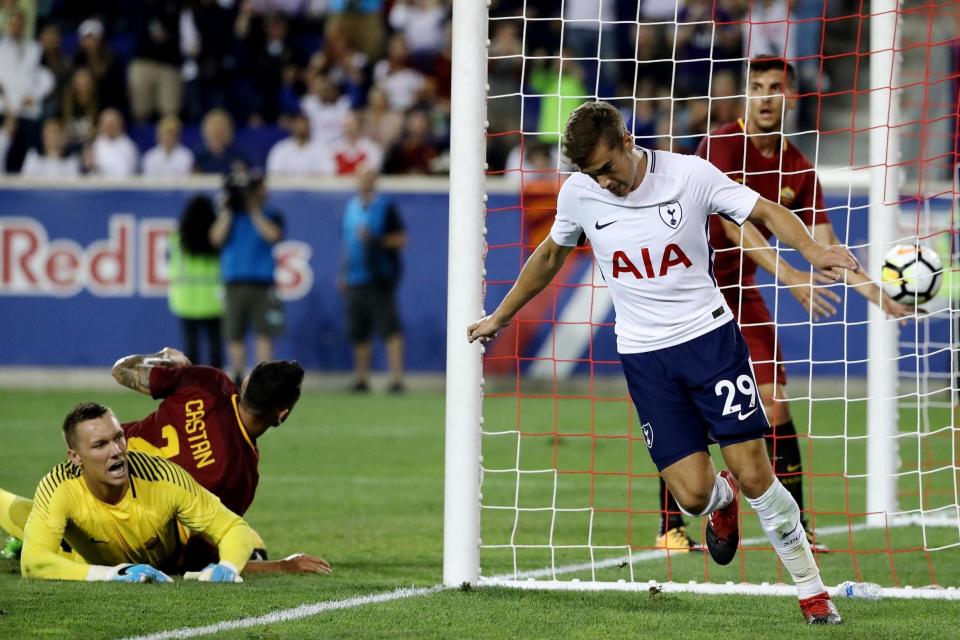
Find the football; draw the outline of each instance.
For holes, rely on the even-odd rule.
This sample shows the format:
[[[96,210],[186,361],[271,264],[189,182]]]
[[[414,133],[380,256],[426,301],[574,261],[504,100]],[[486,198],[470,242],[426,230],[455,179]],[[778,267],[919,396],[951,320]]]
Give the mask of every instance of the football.
[[[885,256],[881,274],[881,279],[884,292],[894,300],[906,304],[913,303],[924,304],[935,296],[942,282],[942,263],[938,254],[930,247],[910,245],[899,245],[892,248]]]

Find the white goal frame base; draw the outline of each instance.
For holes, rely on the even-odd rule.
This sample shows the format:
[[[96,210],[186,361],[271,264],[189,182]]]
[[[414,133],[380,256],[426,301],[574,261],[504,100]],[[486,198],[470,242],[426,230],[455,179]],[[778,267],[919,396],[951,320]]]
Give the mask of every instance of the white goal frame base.
[[[652,550],[631,551],[627,548],[625,556],[574,564],[531,570],[491,577],[478,576],[476,587],[496,587],[535,590],[576,591],[581,592],[608,591],[638,592],[655,590],[659,592],[713,595],[796,596],[795,587],[781,583],[775,584],[764,582],[759,584],[726,582],[722,583],[700,583],[693,581],[682,583],[620,579],[615,582],[573,579],[566,581],[557,580],[556,576],[621,566],[628,568],[632,577],[637,564],[667,557],[668,551]],[[960,588],[953,586],[946,587],[932,586],[913,587],[908,585],[904,587],[883,587],[883,597],[892,598],[960,601]],[[914,526],[960,528],[960,516],[905,514],[889,517],[888,528]],[[827,535],[881,528],[870,524],[826,527],[818,530],[821,535]],[[761,544],[765,539],[758,538],[743,541],[747,544]],[[831,587],[830,594],[836,596],[837,587]],[[506,548],[500,545],[491,545],[486,548]],[[610,547],[592,549],[610,551]]]
[[[726,595],[796,597],[796,588],[790,585],[764,583],[756,584],[725,582],[727,583],[682,583],[650,581],[646,582],[629,582],[622,580],[615,582],[582,582],[576,579],[568,581],[551,580],[547,581],[533,579],[523,580],[515,580],[481,577],[477,587],[496,587],[531,590],[590,592],[610,591],[664,593],[689,593],[705,595]],[[908,586],[900,588],[883,588],[883,598],[939,600],[960,601],[960,590],[953,586],[945,588],[930,587],[916,588]],[[836,586],[828,589],[833,597],[838,597]]]

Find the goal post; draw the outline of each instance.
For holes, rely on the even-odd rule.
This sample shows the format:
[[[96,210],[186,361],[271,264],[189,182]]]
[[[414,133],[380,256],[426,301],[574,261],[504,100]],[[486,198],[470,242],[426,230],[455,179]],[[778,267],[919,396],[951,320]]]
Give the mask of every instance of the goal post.
[[[869,273],[880,274],[886,250],[895,244],[900,193],[899,149],[897,135],[900,122],[899,96],[895,95],[894,88],[899,86],[898,31],[898,0],[872,0],[870,17],[869,174],[869,243],[867,267]],[[882,528],[886,523],[887,514],[897,512],[896,477],[899,442],[897,438],[898,327],[876,305],[868,308],[868,364],[867,382],[868,396],[867,421],[868,429],[867,500],[868,524]]]
[[[786,595],[788,578],[751,510],[741,504],[741,543],[736,562],[720,568],[705,554],[665,551],[654,544],[661,511],[657,477],[620,370],[609,293],[587,246],[573,251],[557,278],[487,348],[466,342],[466,326],[496,306],[516,280],[523,263],[550,228],[558,189],[573,168],[563,163],[558,141],[569,111],[584,101],[602,99],[620,108],[639,145],[691,153],[706,131],[735,120],[748,92],[742,67],[755,53],[752,41],[781,42],[800,75],[800,117],[784,119],[784,139],[811,158],[824,193],[825,207],[840,241],[850,246],[876,282],[885,254],[896,245],[923,244],[938,250],[950,280],[957,284],[960,219],[956,176],[960,59],[949,65],[946,49],[960,45],[946,18],[960,16],[960,0],[878,0],[867,5],[823,2],[822,12],[776,15],[780,2],[686,2],[637,3],[635,15],[620,14],[626,3],[453,0],[453,66],[449,229],[443,582],[450,587],[464,584],[578,590],[644,590],[654,583],[669,592]],[[787,374],[787,389],[803,461],[804,513],[829,552],[816,556],[826,585],[849,580],[879,582],[888,597],[960,599],[960,417],[955,406],[960,358],[960,287],[952,287],[902,327],[846,284],[831,287],[842,299],[834,316],[813,322],[783,285],[759,275],[756,286],[768,303]],[[806,270],[809,265],[773,238],[770,242],[787,262]],[[703,541],[703,521],[687,517],[690,535]]]
[[[443,583],[452,586],[476,581],[479,566],[480,468],[480,443],[482,388],[481,345],[466,342],[466,327],[482,315],[484,278],[485,150],[487,7],[485,2],[474,0],[454,0],[452,21],[453,41],[451,120],[451,154],[448,250],[446,420],[445,425],[444,542]]]

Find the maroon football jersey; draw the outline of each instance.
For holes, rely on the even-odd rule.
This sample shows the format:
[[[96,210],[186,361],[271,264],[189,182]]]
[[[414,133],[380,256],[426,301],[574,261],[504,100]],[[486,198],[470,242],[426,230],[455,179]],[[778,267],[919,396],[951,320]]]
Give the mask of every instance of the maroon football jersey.
[[[813,166],[805,156],[784,137],[780,153],[766,158],[745,135],[743,121],[739,120],[717,128],[702,140],[696,154],[706,159],[732,179],[749,187],[765,198],[792,210],[810,229],[814,224],[827,223],[821,188]],[[710,241],[715,251],[714,274],[720,287],[753,283],[758,264],[748,258],[744,260],[741,271],[741,252],[738,246],[728,239],[718,216],[710,216]],[[768,240],[773,233],[763,225],[754,224]]]
[[[142,420],[123,424],[129,448],[163,456],[182,466],[197,482],[217,496],[233,512],[243,515],[253,500],[258,482],[258,450],[241,422],[237,406],[238,392],[232,381],[220,370],[205,366],[174,368],[154,366],[150,376],[150,390],[153,397],[162,401],[157,410]]]

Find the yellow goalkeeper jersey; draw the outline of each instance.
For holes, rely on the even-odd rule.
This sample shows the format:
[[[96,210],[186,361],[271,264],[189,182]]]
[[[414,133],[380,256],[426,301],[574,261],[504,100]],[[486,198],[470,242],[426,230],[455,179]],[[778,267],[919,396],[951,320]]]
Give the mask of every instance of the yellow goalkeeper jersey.
[[[241,571],[253,549],[254,534],[245,521],[222,505],[218,498],[203,488],[179,466],[163,458],[130,450],[127,455],[129,474],[129,490],[116,506],[102,502],[91,493],[77,468],[68,461],[56,466],[38,485],[32,510],[26,525],[21,560],[22,574],[26,577],[73,580],[103,579],[110,567],[124,563],[142,563],[173,572],[185,541],[178,530],[178,522],[191,531],[205,534],[218,546],[221,560],[229,561]],[[72,558],[60,551],[61,540],[65,540],[75,552]]]

